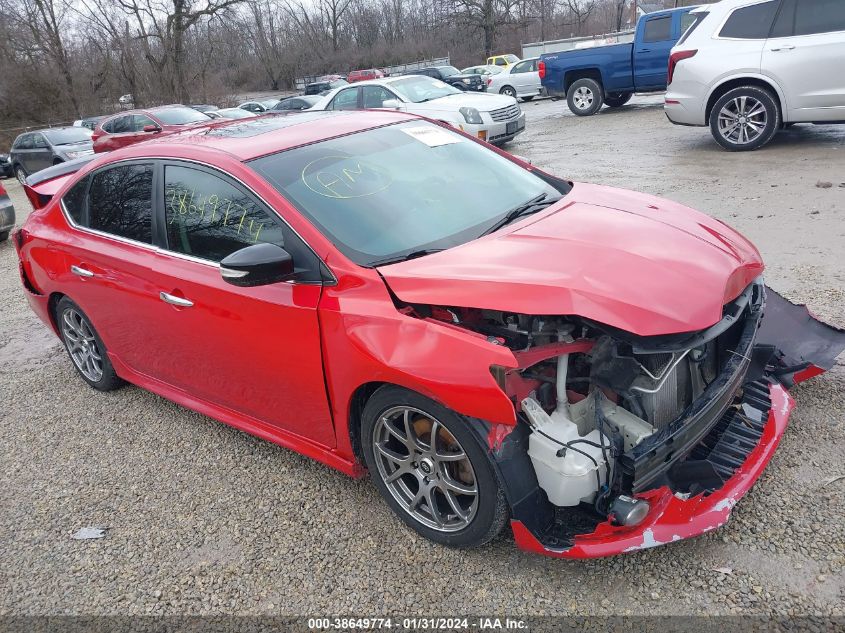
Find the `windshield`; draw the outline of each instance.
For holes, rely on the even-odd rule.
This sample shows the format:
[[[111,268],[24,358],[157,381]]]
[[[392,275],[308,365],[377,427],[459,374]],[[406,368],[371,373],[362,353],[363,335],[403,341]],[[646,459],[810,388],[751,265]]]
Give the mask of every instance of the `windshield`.
[[[455,94],[461,94],[460,90],[436,79],[423,76],[411,76],[398,80],[390,84],[393,89],[410,102],[417,103],[428,101]]]
[[[450,66],[444,66],[439,68],[440,72],[444,77],[448,77],[453,75],[460,74],[460,71],[456,67]]]
[[[492,151],[456,133],[430,123],[415,121],[365,131],[293,149],[251,161],[250,165],[291,202],[352,261],[366,267],[423,250],[449,248],[475,239],[516,207],[545,194],[557,197],[561,192],[542,179]]]
[[[74,128],[69,128],[46,130],[43,133],[53,145],[57,145],[70,144],[91,141],[92,131],[84,127],[76,127]]]
[[[158,120],[167,125],[182,125],[200,122],[209,121],[210,117],[192,108],[184,107],[173,107],[159,110],[153,110],[152,113]]]
[[[511,64],[521,61],[520,58],[515,55],[511,54],[506,54],[508,55],[504,55],[504,58]]]
[[[228,108],[226,109],[217,110],[216,113],[225,118],[230,119],[240,119],[251,118],[256,115],[240,108]]]

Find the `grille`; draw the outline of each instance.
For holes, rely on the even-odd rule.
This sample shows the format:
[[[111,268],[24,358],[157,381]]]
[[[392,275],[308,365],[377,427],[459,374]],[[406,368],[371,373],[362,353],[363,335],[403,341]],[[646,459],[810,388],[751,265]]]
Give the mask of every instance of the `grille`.
[[[518,104],[514,104],[507,107],[494,110],[490,112],[493,121],[498,122],[507,121],[516,118],[521,114],[521,110]]]

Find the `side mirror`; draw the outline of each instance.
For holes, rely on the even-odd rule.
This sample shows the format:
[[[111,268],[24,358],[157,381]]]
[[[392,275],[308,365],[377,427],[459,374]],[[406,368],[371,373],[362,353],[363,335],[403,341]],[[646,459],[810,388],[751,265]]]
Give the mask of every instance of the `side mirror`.
[[[220,272],[223,280],[235,286],[246,287],[265,285],[285,281],[291,279],[295,272],[292,256],[284,249],[274,244],[268,243],[259,243],[239,250],[224,258],[220,263]]]
[[[152,125],[146,125],[142,127],[143,132],[152,133],[156,133],[161,132],[161,128],[159,126],[150,124]]]
[[[387,99],[382,102],[382,108],[393,109],[401,109],[403,103],[397,99]]]

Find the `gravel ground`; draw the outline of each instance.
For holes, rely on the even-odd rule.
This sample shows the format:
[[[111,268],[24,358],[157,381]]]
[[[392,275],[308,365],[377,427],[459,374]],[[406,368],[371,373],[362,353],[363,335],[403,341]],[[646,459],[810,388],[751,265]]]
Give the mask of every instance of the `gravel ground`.
[[[20,286],[13,246],[0,243],[0,291],[5,299],[0,319],[0,389],[5,403],[0,418],[0,614],[468,614],[786,614],[845,615],[845,480],[826,482],[845,473],[845,369],[842,365],[792,392],[798,404],[780,449],[762,479],[736,507],[729,525],[703,537],[614,558],[594,561],[559,561],[518,552],[509,534],[480,550],[452,551],[419,538],[394,518],[369,481],[354,481],[296,454],[251,437],[131,386],[108,394],[92,391],[75,374],[59,343],[30,312]],[[656,98],[636,98],[629,108],[584,119],[572,117],[561,102],[543,101],[525,104],[530,127],[509,149],[568,177],[648,191],[687,203],[735,225],[757,243],[769,263],[769,284],[828,318],[845,326],[843,235],[845,204],[845,128],[800,126],[780,135],[770,147],[753,154],[729,154],[719,150],[705,129],[676,128],[667,123]],[[70,535],[85,526],[107,526],[106,538],[79,542]],[[30,208],[16,183],[6,181],[21,221]]]

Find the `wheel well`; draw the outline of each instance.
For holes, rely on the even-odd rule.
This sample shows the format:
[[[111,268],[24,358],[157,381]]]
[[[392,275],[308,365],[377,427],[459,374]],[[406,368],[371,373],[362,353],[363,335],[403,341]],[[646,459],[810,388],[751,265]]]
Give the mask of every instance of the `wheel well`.
[[[602,87],[602,79],[601,72],[596,68],[591,68],[589,69],[582,69],[570,71],[567,72],[564,77],[564,92],[568,92],[570,86],[577,80],[587,78],[595,80]]]
[[[735,88],[746,86],[755,86],[766,90],[771,93],[781,112],[781,116],[783,116],[784,108],[777,91],[770,83],[758,78],[753,78],[747,77],[743,78],[732,79],[717,87],[708,100],[705,113],[705,120],[709,125],[711,111],[716,101],[729,91]]]
[[[48,306],[49,316],[55,332],[58,334],[59,332],[56,310],[59,301],[66,296],[63,293],[55,292],[50,295],[48,302]]]
[[[350,399],[349,412],[348,428],[350,440],[354,453],[363,465],[364,462],[361,444],[361,427],[363,411],[369,398],[381,387],[390,383],[380,382],[370,382],[359,386],[355,391]]]

